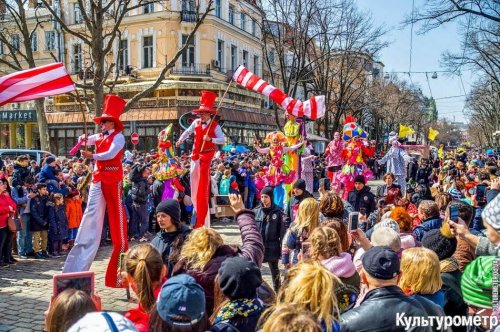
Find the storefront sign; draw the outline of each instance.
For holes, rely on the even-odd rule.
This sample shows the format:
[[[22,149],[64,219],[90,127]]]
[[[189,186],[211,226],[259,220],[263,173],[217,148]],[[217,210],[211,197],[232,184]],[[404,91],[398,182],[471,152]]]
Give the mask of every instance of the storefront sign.
[[[13,122],[36,122],[37,118],[36,111],[34,110],[1,110],[0,113],[0,123]]]

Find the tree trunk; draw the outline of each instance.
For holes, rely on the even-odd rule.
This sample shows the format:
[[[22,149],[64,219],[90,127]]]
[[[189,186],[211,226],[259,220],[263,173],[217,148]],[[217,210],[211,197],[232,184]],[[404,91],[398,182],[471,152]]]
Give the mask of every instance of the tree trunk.
[[[40,139],[40,145],[42,150],[50,151],[50,142],[49,137],[48,124],[47,119],[45,114],[44,105],[45,100],[46,99],[43,98],[35,100],[35,107],[37,116]],[[28,148],[31,142],[26,142],[26,147]]]

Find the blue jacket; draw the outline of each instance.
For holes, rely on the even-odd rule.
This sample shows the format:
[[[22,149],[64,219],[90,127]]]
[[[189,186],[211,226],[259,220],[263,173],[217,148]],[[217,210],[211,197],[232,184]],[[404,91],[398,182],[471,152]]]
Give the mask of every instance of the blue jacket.
[[[41,231],[48,230],[48,217],[47,204],[48,196],[42,196],[38,195],[29,201],[30,203],[30,211],[31,215],[30,230],[33,231]]]
[[[67,219],[64,205],[56,206],[53,202],[47,203],[48,209],[49,228],[49,232],[51,239],[57,241],[66,239],[68,234],[68,223]]]
[[[54,174],[55,168],[47,164],[45,164],[39,174],[39,182],[41,182],[45,183],[45,181],[49,180],[53,180],[59,182],[59,180]]]
[[[421,242],[425,234],[429,231],[433,229],[438,229],[441,227],[442,223],[443,220],[439,217],[432,217],[425,220],[418,226],[413,230],[413,234],[414,234],[417,241]]]
[[[24,210],[25,210],[28,203],[28,192],[25,187],[16,187],[18,188],[13,188],[11,191],[11,196],[18,206],[18,210],[20,215],[24,214]]]

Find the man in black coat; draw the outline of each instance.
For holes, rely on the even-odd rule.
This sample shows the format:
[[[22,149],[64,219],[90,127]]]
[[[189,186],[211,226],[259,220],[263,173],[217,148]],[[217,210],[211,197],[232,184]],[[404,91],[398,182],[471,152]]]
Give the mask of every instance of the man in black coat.
[[[353,207],[355,212],[360,212],[366,216],[369,216],[376,208],[376,204],[375,197],[370,191],[370,187],[365,185],[366,182],[364,176],[360,175],[357,175],[354,180],[355,189],[349,193],[348,197],[348,201]]]
[[[281,256],[281,245],[286,229],[284,221],[284,213],[282,209],[274,204],[273,199],[273,187],[264,187],[261,192],[261,203],[255,210],[254,208],[256,222],[263,239],[265,249],[263,262],[267,262],[271,271],[273,283],[273,287],[276,292],[279,290],[281,284],[280,275],[280,271],[278,267],[278,263]]]
[[[145,166],[140,164],[135,164],[132,169],[130,176],[132,183],[130,194],[133,202],[132,207],[132,215],[130,219],[130,228],[129,232],[131,237],[139,238],[141,242],[146,242],[147,240],[144,236],[148,228],[149,218],[147,210],[147,202],[148,188],[149,186],[147,180],[150,173],[149,169]]]
[[[414,298],[406,295],[397,284],[401,276],[400,267],[400,260],[396,253],[388,247],[373,247],[363,255],[362,260],[361,281],[368,286],[368,291],[359,307],[349,310],[340,316],[341,332],[360,331],[390,331],[394,332],[413,331],[434,331],[433,327],[429,326],[421,327],[410,326],[406,323],[413,318],[426,319],[430,316],[439,316],[444,318],[444,311],[437,305],[422,297]]]

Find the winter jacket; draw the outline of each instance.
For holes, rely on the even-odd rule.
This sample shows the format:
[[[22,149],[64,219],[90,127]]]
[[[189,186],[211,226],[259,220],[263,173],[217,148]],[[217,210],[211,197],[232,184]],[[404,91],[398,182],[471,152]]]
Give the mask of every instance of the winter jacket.
[[[152,191],[154,206],[159,206],[157,205],[161,202],[164,189],[164,182],[157,179],[155,179],[152,185]]]
[[[237,247],[226,245],[222,245],[217,249],[212,258],[201,271],[190,268],[185,260],[181,260],[174,266],[172,274],[173,276],[184,273],[191,275],[203,288],[205,292],[206,302],[206,310],[209,317],[213,313],[214,299],[214,285],[215,278],[222,263],[228,257],[240,256],[252,260],[259,268],[262,264],[264,253],[264,247],[261,236],[256,225],[254,212],[250,210],[242,210],[237,213],[235,217],[239,226],[242,240],[242,247]]]
[[[457,237],[457,246],[455,252],[453,256],[458,262],[460,271],[463,272],[466,266],[472,261],[476,258],[475,250],[463,239],[459,237]]]
[[[76,198],[76,200],[73,196],[72,198],[67,198],[65,199],[66,209],[66,215],[68,222],[68,228],[71,229],[78,228],[80,225],[83,215],[82,205],[82,201],[81,198]]]
[[[257,327],[259,319],[263,311],[257,311],[247,313],[243,313],[232,318],[228,320],[221,321],[215,324],[210,328],[210,332],[252,332],[257,331]]]
[[[162,230],[158,232],[151,242],[151,244],[154,248],[158,250],[162,256],[163,262],[167,268],[167,278],[170,278],[174,266],[177,261],[172,260],[172,256],[177,250],[177,256],[180,251],[183,244],[188,235],[190,234],[191,230],[187,225],[181,224],[181,228],[173,232],[166,232]]]
[[[365,215],[369,215],[376,210],[376,206],[375,197],[370,191],[370,187],[364,186],[360,191],[354,190],[349,193],[348,198],[348,202],[354,207],[354,211],[359,212],[363,209],[365,210]]]
[[[468,306],[464,301],[460,285],[461,281],[461,277],[462,273],[458,270],[451,272],[441,272],[442,283],[442,289],[445,294],[445,300],[444,311],[447,316],[466,316],[468,311]],[[455,326],[453,331],[466,331],[466,327],[461,327]]]
[[[45,183],[48,180],[53,180],[59,182],[59,179],[54,175],[55,167],[50,166],[49,164],[45,164],[39,174],[39,182]]]
[[[407,317],[428,317],[429,313],[419,300],[406,296],[400,288],[396,286],[390,286],[373,289],[368,292],[359,306],[346,312],[341,315],[341,332],[362,331],[389,331],[393,332],[414,331],[432,331],[432,327],[414,327],[406,330],[404,326],[397,326],[396,321],[397,314],[403,314]],[[435,308],[435,304],[425,299],[421,299],[425,301],[427,307]]]
[[[21,187],[13,188],[11,192],[11,197],[16,203],[18,207],[19,213],[21,215],[23,214],[28,204],[29,199],[28,198],[28,190],[23,186]]]
[[[17,206],[15,202],[6,191],[5,193],[1,194],[0,195],[0,229],[3,228],[7,227],[8,223],[8,217],[15,214],[16,209],[17,211]],[[15,212],[10,212],[9,206],[13,208]]]
[[[290,199],[290,200],[285,209],[285,226],[288,228],[294,220],[296,216],[298,208],[300,204],[304,199],[308,198],[313,197],[313,195],[307,191],[303,191],[305,192],[300,196],[298,196],[292,195]]]
[[[14,170],[12,175],[12,179],[11,183],[12,187],[16,187],[23,186],[24,182],[25,179],[30,175],[30,171],[28,166],[21,166],[17,161],[14,165]]]
[[[263,208],[262,205],[254,209],[256,222],[260,233],[263,239],[265,249],[264,256],[264,262],[277,261],[280,259],[281,253],[281,246],[286,230],[284,222],[284,213],[281,208],[273,204],[270,208]]]
[[[438,216],[436,217],[431,217],[426,219],[418,226],[414,228],[413,233],[414,234],[417,241],[421,242],[425,234],[429,231],[433,229],[438,229],[441,227],[442,223],[443,220]]]
[[[138,181],[133,181],[130,191],[130,193],[133,203],[138,205],[145,204],[147,200],[148,190],[148,186],[147,179],[141,177]]]
[[[48,222],[48,211],[47,206],[48,196],[42,196],[38,195],[30,200],[30,210],[31,216],[30,229],[32,232],[37,231],[41,231],[48,230],[49,227]]]
[[[66,217],[65,206],[61,205],[58,206],[51,202],[47,203],[48,210],[49,230],[49,234],[52,240],[57,241],[66,239],[68,234],[68,222]]]
[[[429,181],[429,179],[432,173],[432,169],[429,167],[419,167],[416,174],[416,182],[419,184],[424,184],[428,185]]]

